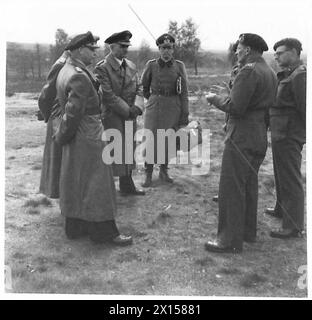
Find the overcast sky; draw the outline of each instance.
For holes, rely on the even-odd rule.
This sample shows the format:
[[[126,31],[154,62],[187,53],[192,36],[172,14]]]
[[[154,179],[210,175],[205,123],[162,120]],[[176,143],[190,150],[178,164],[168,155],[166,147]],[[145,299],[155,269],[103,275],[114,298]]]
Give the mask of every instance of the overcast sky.
[[[155,38],[167,31],[169,20],[174,20],[180,23],[191,17],[198,26],[198,35],[201,40],[203,49],[214,50],[227,49],[230,42],[236,40],[239,34],[245,32],[257,33],[265,39],[271,49],[275,42],[284,37],[296,37],[302,41],[304,49],[309,37],[308,28],[308,12],[312,11],[312,2],[308,0],[263,0],[259,1],[253,0],[246,1],[228,0],[160,0],[156,1],[130,0],[100,0],[26,0],[2,0],[1,6],[5,5],[4,15],[2,19],[7,41],[39,43],[54,43],[55,32],[57,28],[62,28],[70,35],[85,32],[89,30],[100,36],[102,42],[112,33],[128,29],[133,33],[132,44],[138,47],[144,38],[152,47],[156,47],[153,39],[130,9],[128,5],[129,3],[147,26]]]

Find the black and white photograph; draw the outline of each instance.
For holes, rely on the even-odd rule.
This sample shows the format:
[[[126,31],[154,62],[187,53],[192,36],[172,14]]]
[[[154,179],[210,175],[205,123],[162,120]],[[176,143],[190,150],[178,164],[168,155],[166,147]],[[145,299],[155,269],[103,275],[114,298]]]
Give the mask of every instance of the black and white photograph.
[[[312,1],[277,0],[247,1],[161,0],[157,1],[127,0],[102,1],[98,0],[4,0],[1,5],[1,95],[3,103],[1,145],[3,149],[2,194],[3,285],[2,296],[6,299],[20,298],[35,299],[45,296],[54,299],[97,297],[120,299],[189,299],[308,299],[308,270],[309,196],[308,157],[311,117],[311,81],[307,85],[308,53],[311,48],[311,24],[308,15],[312,8]],[[199,307],[189,305],[183,309],[169,309],[177,314],[199,314]],[[127,316],[127,310],[120,307],[109,312]]]

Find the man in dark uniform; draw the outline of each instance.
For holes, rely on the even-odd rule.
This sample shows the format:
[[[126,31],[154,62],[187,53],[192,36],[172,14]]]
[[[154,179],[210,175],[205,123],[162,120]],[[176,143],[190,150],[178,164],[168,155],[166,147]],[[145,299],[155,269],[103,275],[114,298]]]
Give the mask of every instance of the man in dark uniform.
[[[270,122],[273,158],[275,181],[277,198],[274,210],[268,208],[266,212],[283,218],[282,229],[270,232],[272,237],[283,238],[299,237],[304,227],[304,192],[301,173],[302,148],[306,140],[306,68],[300,60],[300,55],[302,48],[301,42],[293,38],[287,38],[279,41],[274,45],[275,55],[275,59],[283,71],[277,73],[278,81],[278,86],[276,102],[270,109]]]
[[[115,176],[119,176],[119,185],[121,195],[145,195],[144,191],[136,188],[132,178],[132,170],[135,169],[135,162],[133,158],[132,164],[126,162],[126,133],[125,126],[126,122],[132,121],[134,134],[136,130],[136,117],[143,114],[143,96],[139,94],[139,81],[137,71],[135,64],[126,58],[128,52],[128,48],[131,44],[130,39],[132,36],[131,32],[127,31],[115,33],[106,39],[105,43],[110,45],[110,54],[103,60],[97,64],[94,71],[99,82],[102,95],[102,116],[104,129],[117,129],[121,133],[122,139],[122,164],[113,163],[113,171]]]
[[[272,69],[267,65],[262,56],[263,51],[269,50],[266,43],[259,35],[247,33],[240,35],[236,53],[238,58],[238,63],[242,66],[234,80],[232,89],[228,92],[227,88],[217,90],[217,94],[208,94],[207,100],[221,110],[230,114],[226,129],[225,146],[223,154],[219,190],[219,219],[217,240],[205,244],[206,250],[214,252],[241,252],[243,248],[243,241],[252,242],[256,241],[258,186],[258,170],[265,156],[267,147],[267,126],[266,116],[268,108],[273,104],[275,96],[277,83],[276,77]]]
[[[146,173],[146,177],[143,187],[149,187],[152,182],[153,163],[157,163],[157,129],[165,129],[165,130],[187,125],[189,112],[188,107],[188,100],[187,77],[184,63],[173,58],[175,38],[167,33],[160,36],[156,41],[160,54],[159,58],[147,62],[146,66],[141,79],[144,97],[149,100],[145,107],[144,128],[149,130],[153,133],[154,153],[154,158],[152,163],[147,161],[145,165]],[[160,170],[159,177],[164,181],[172,183],[172,178],[168,176],[168,146],[165,146],[165,159],[160,165]],[[147,139],[147,144],[150,142]]]
[[[53,138],[62,148],[62,158],[60,180],[60,202],[61,212],[65,219],[65,231],[68,238],[73,239],[89,235],[91,240],[98,243],[111,242],[116,245],[128,245],[132,243],[132,238],[120,234],[116,225],[114,217],[116,210],[116,198],[115,187],[111,167],[104,163],[102,159],[102,153],[104,146],[102,139],[103,129],[100,116],[101,110],[97,84],[93,75],[87,69],[87,65],[90,65],[97,55],[95,51],[98,47],[96,43],[97,39],[89,32],[76,36],[70,41],[66,48],[71,54],[57,76],[56,84],[57,100],[62,110],[62,115],[59,126]]]

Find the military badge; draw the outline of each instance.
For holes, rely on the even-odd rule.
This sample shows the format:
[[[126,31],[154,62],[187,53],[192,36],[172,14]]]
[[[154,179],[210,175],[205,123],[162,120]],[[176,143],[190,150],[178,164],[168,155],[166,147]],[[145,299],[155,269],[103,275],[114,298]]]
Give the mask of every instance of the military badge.
[[[170,44],[171,43],[169,38],[167,37],[165,37],[163,43],[164,44]]]

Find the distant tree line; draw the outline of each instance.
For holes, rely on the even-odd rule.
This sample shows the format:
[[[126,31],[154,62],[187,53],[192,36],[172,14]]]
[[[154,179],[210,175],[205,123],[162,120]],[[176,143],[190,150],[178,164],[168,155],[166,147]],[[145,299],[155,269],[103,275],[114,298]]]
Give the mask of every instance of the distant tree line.
[[[56,30],[55,37],[55,43],[52,45],[38,44],[40,43],[30,45],[15,43],[7,43],[7,59],[6,70],[7,84],[13,84],[14,82],[25,83],[37,83],[36,88],[41,86],[45,81],[47,73],[51,66],[61,55],[70,39],[65,31],[61,28]],[[168,32],[176,38],[175,54],[175,58],[183,61],[189,69],[189,74],[192,69],[197,76],[199,67],[215,69],[221,69],[228,68],[232,61],[232,57],[227,52],[221,53],[212,53],[201,50],[200,46],[201,42],[197,35],[197,25],[189,18],[179,26],[176,21],[169,21]],[[129,51],[128,58],[133,61],[137,66],[141,73],[147,61],[158,57],[158,49],[152,49],[147,41],[143,40],[138,49]],[[99,49],[99,59],[103,59],[109,52],[109,47],[104,46],[104,50]]]

